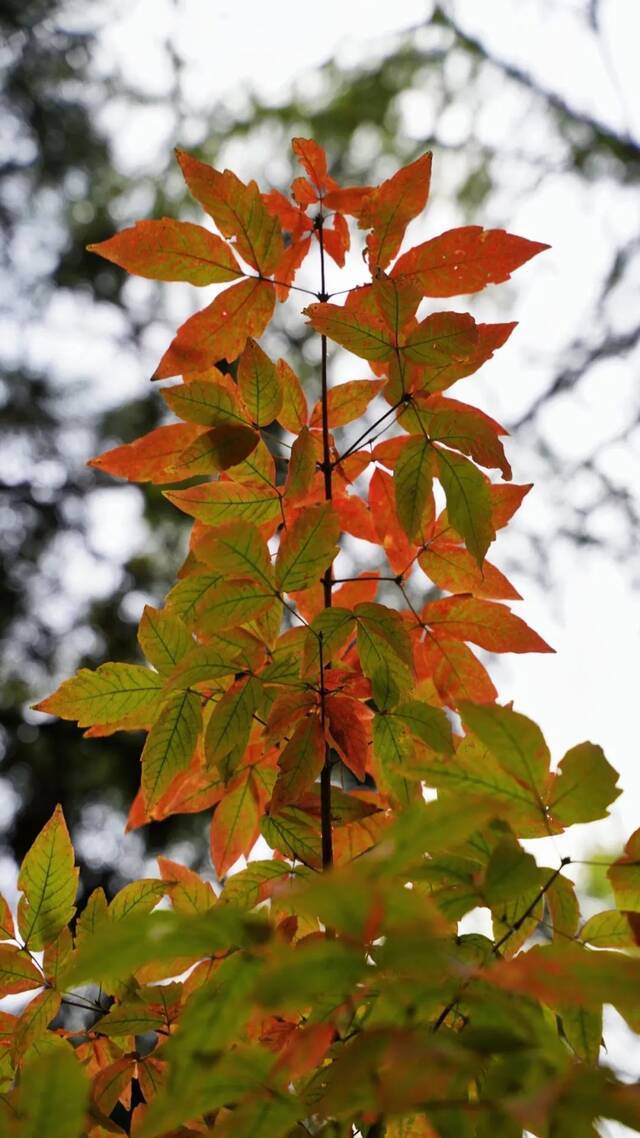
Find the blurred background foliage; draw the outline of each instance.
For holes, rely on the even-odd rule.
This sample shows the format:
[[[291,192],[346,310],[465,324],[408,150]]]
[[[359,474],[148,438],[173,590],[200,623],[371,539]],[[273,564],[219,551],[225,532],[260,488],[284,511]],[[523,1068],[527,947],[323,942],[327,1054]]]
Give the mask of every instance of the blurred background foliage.
[[[603,362],[637,357],[640,317],[616,303],[639,280],[640,242],[627,206],[640,178],[640,144],[625,127],[589,111],[583,97],[557,93],[515,58],[500,55],[456,18],[456,4],[425,5],[425,22],[381,43],[364,44],[359,62],[330,62],[295,79],[282,99],[244,92],[205,107],[190,95],[187,63],[169,37],[163,46],[164,81],[145,90],[143,57],[136,83],[103,48],[111,6],[95,2],[81,13],[63,0],[1,0],[0,224],[3,238],[0,512],[2,518],[1,635],[0,831],[6,865],[21,857],[60,798],[77,840],[84,889],[102,883],[109,891],[144,868],[145,858],[159,848],[200,867],[207,863],[203,818],[177,818],[121,839],[122,821],[137,786],[140,737],[125,734],[90,742],[67,723],[44,721],[27,706],[78,666],[136,657],[135,628],[143,601],[160,604],[184,552],[185,527],[155,489],[120,487],[85,467],[87,458],[155,427],[164,412],[143,382],[175,326],[198,301],[149,282],[129,281],[118,269],[84,252],[86,243],[103,239],[138,216],[195,216],[175,169],[170,148],[177,142],[212,161],[242,157],[244,172],[276,185],[287,182],[290,135],[312,135],[330,150],[335,177],[347,184],[375,181],[428,148],[436,152],[441,215],[447,223],[507,224],[519,206],[562,177],[573,178],[578,202],[608,200],[625,220],[607,233],[607,253],[581,317],[546,362],[533,361],[536,380],[507,426],[518,429],[536,470],[551,485],[552,517],[545,536],[523,530],[510,555],[520,571],[545,577],[545,550],[554,537],[583,548],[605,540],[628,563],[637,526],[633,449],[639,438],[638,396],[627,398],[609,436],[572,463],[559,446],[549,409],[588,387]],[[139,162],[122,160],[123,132],[136,115],[163,123],[154,155]],[[570,5],[573,18],[599,51],[599,5],[587,2]],[[292,332],[283,315],[278,344],[307,372],[300,332]],[[486,126],[489,104],[503,107],[503,122],[495,131]],[[539,19],[547,19],[563,0],[547,0]],[[612,522],[605,530],[597,521],[603,509]]]

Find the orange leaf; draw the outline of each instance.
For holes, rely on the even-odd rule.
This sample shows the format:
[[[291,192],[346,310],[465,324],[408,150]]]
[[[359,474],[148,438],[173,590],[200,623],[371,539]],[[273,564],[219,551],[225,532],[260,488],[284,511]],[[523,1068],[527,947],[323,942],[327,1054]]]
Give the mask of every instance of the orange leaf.
[[[333,604],[350,610],[357,604],[374,602],[377,594],[379,573],[374,572],[361,575],[348,582],[343,583],[340,587],[333,592]]]
[[[391,336],[385,327],[381,317],[354,311],[352,307],[325,303],[308,305],[304,312],[315,331],[328,337],[355,354],[367,360],[388,360],[395,354]]]
[[[446,541],[435,541],[427,546],[418,556],[418,561],[427,576],[440,588],[451,593],[469,593],[482,599],[515,600],[521,599],[520,595],[498,569],[485,560],[480,568],[476,561],[462,546]]]
[[[224,797],[214,811],[211,829],[211,856],[218,877],[222,878],[240,857],[248,854],[255,843],[259,834],[260,814],[257,795],[251,771],[244,771],[230,784]]]
[[[370,403],[383,387],[384,380],[370,380],[366,379],[347,381],[340,384],[329,390],[327,402],[328,406],[328,424],[331,428],[344,426],[363,415]],[[318,401],[313,410],[310,421],[310,426],[318,428],[322,426],[322,402]]]
[[[130,272],[147,278],[168,281],[185,281],[200,286],[231,281],[244,275],[227,243],[218,236],[196,224],[165,218],[159,220],[141,221],[105,241],[87,246],[88,250],[96,253]]]
[[[161,485],[190,477],[189,473],[182,471],[178,460],[187,447],[202,433],[204,427],[190,423],[178,423],[159,427],[130,443],[116,447],[90,460],[88,465],[101,471],[136,482],[150,482]]]
[[[512,272],[535,255],[549,248],[546,244],[531,241],[508,233],[503,230],[485,230],[479,226],[467,226],[450,230],[410,250],[399,258],[392,271],[393,278],[410,277],[415,281],[423,295],[433,297],[446,297],[479,291],[490,283],[500,283],[509,279]]]
[[[273,313],[275,294],[272,284],[253,278],[244,280],[221,293],[210,305],[187,320],[179,329],[177,335],[159,363],[153,378],[160,379],[201,371],[222,358],[233,362],[242,351],[249,336],[260,337]]]
[[[430,184],[432,155],[428,153],[398,171],[364,199],[358,218],[359,226],[364,229],[370,228],[374,231],[367,238],[370,268],[373,274],[376,269],[386,267],[399,250],[408,223],[424,209],[428,197]]]
[[[323,226],[322,237],[324,249],[339,267],[344,267],[346,254],[350,247],[350,236],[348,226],[342,214],[336,213],[334,217],[333,227]]]
[[[338,211],[343,214],[359,216],[363,209],[366,201],[373,192],[373,187],[347,187],[329,191],[324,197],[324,204],[328,209]]]
[[[231,171],[220,172],[183,151],[177,150],[177,155],[186,183],[192,195],[213,218],[221,233],[228,238],[235,237],[235,247],[244,260],[264,276],[269,275],[281,257],[283,245],[278,219],[269,214],[255,181],[246,185]]]
[[[495,652],[554,652],[548,644],[505,606],[467,596],[461,595],[430,602],[423,608],[422,617],[434,636],[470,641],[485,649]]]
[[[376,469],[371,480],[369,490],[369,503],[375,528],[394,573],[403,573],[412,561],[415,549],[401,527],[396,513],[394,484],[391,476],[381,469]]]
[[[342,760],[360,781],[364,781],[367,772],[370,737],[369,723],[373,714],[366,705],[357,700],[341,695],[333,695],[327,699],[326,712],[328,721],[327,730],[329,740],[338,752]]]
[[[318,191],[337,188],[333,179],[328,176],[327,169],[327,160],[325,150],[314,140],[297,137],[292,140],[292,149],[312,182]]]
[[[431,677],[438,693],[446,705],[455,709],[460,701],[469,700],[479,704],[493,702],[497,697],[497,692],[487,671],[464,642],[442,637],[428,637],[418,643],[415,648],[416,670],[420,678]]]
[[[362,499],[354,495],[346,497],[334,498],[333,507],[343,531],[357,538],[374,544],[378,544],[378,536],[374,525],[371,511]]]
[[[307,716],[298,723],[289,740],[278,759],[279,772],[271,800],[271,813],[277,813],[285,806],[295,803],[301,794],[311,787],[321,772],[325,759],[325,742],[318,714]]]

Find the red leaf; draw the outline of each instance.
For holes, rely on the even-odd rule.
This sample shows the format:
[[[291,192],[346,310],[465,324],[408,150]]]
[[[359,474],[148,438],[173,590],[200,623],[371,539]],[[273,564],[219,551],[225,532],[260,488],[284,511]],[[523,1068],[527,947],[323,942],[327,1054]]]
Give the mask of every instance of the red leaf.
[[[324,204],[329,209],[338,211],[343,214],[359,216],[362,211],[366,201],[373,191],[373,187],[346,187],[329,191],[324,197]]]
[[[333,695],[327,699],[326,712],[328,721],[327,732],[329,740],[338,752],[342,760],[360,781],[364,781],[367,772],[370,737],[369,723],[373,714],[366,705],[357,700],[341,695]]]
[[[285,806],[295,803],[301,795],[313,785],[322,770],[325,758],[325,742],[318,714],[305,717],[296,727],[278,759],[279,772],[271,801],[271,813],[277,813]]]
[[[434,601],[424,607],[422,617],[431,629],[434,636],[470,641],[485,649],[495,652],[553,652],[549,645],[505,606],[461,595]]]
[[[378,536],[373,521],[371,512],[361,498],[354,496],[334,498],[333,507],[338,519],[342,530],[355,537],[374,544],[378,544]]]
[[[273,312],[275,297],[273,286],[263,281],[251,278],[238,283],[217,296],[211,304],[187,320],[179,329],[177,335],[159,363],[153,378],[160,379],[204,370],[223,358],[233,362],[242,351],[249,336],[256,338],[261,336]]]
[[[513,600],[523,599],[501,572],[486,560],[480,568],[475,560],[462,546],[449,542],[440,540],[429,544],[418,556],[418,562],[428,577],[440,588],[451,593],[469,593],[482,599]]]
[[[395,573],[404,573],[414,557],[415,547],[409,540],[400,525],[395,508],[395,495],[393,478],[381,469],[377,469],[372,476],[369,489],[369,503],[375,528],[391,567]]]
[[[231,281],[244,275],[227,243],[218,236],[196,224],[164,218],[156,221],[139,221],[133,226],[100,243],[87,245],[88,250],[96,253],[130,272],[147,278],[168,281],[185,281],[200,286]]]
[[[323,226],[322,236],[324,249],[339,267],[344,267],[346,254],[350,247],[350,236],[348,226],[342,214],[335,213],[333,227]]]
[[[327,160],[325,150],[314,140],[297,137],[292,140],[292,148],[299,161],[304,168],[311,181],[318,191],[336,188],[336,182],[327,175]]]
[[[391,274],[394,278],[409,277],[415,281],[424,296],[446,297],[479,291],[490,283],[500,283],[509,279],[512,272],[535,255],[550,247],[545,244],[535,242],[507,233],[503,230],[485,230],[479,226],[465,226],[448,231],[408,251],[396,263]]]
[[[352,610],[356,604],[374,602],[377,594],[379,573],[365,573],[348,582],[343,583],[340,587],[333,592],[333,604]]]

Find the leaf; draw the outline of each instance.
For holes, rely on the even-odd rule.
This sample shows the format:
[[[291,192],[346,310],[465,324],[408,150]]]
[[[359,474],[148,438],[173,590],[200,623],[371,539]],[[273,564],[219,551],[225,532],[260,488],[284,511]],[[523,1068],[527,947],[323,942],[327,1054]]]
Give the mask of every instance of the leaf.
[[[605,758],[602,748],[589,742],[585,742],[570,749],[559,763],[558,772],[551,788],[550,809],[554,817],[564,825],[593,821],[608,816],[608,807],[622,792],[617,786],[618,774]]]
[[[419,324],[408,336],[402,348],[403,355],[412,363],[442,366],[454,361],[464,361],[470,358],[478,340],[477,328],[474,320],[468,313],[440,312],[429,316]]]
[[[257,704],[257,694],[256,681],[252,676],[235,682],[217,702],[207,724],[204,741],[206,758],[210,768],[218,767],[226,756],[240,746],[246,745]]]
[[[279,773],[275,784],[271,801],[271,814],[278,813],[283,807],[296,802],[300,797],[315,781],[320,774],[325,761],[325,752],[326,748],[321,724],[317,715],[308,715],[297,724],[289,740],[279,756],[278,761]]]
[[[258,838],[259,832],[260,813],[253,779],[250,772],[243,772],[234,783],[230,785],[224,797],[215,809],[211,829],[211,856],[218,877],[222,878],[240,856],[248,854]]]
[[[230,247],[219,237],[199,225],[167,218],[157,220],[140,221],[105,241],[87,246],[88,251],[96,253],[130,272],[144,277],[166,281],[184,281],[200,286],[230,281],[243,275]]]
[[[278,493],[257,485],[232,483],[226,480],[194,486],[180,491],[165,492],[165,497],[185,513],[200,520],[210,526],[221,526],[231,521],[240,520],[258,524],[274,519],[280,512],[280,499]]]
[[[311,621],[311,629],[306,630],[302,654],[301,675],[310,677],[317,673],[320,666],[320,636],[322,636],[322,657],[325,664],[344,646],[347,640],[353,633],[355,621],[354,614],[348,609],[336,606],[329,609],[324,609]]]
[[[431,153],[427,153],[395,173],[364,199],[358,218],[360,228],[374,230],[367,239],[369,266],[373,275],[377,268],[384,269],[398,252],[408,223],[424,209],[429,193],[432,157]]]
[[[438,475],[446,496],[448,515],[453,525],[463,538],[468,549],[480,567],[491,542],[496,538],[492,520],[491,500],[488,488],[483,476],[471,462],[459,455],[435,446]]]
[[[25,943],[33,950],[41,949],[55,938],[62,928],[68,924],[74,913],[79,871],[74,867],[74,854],[61,806],[57,805],[49,820],[39,834],[23,859],[18,878],[18,888],[23,892],[18,911],[18,925]]]
[[[15,930],[13,916],[10,908],[4,896],[0,893],[0,941],[7,940],[11,940],[15,939]]]
[[[246,185],[232,172],[228,170],[221,172],[179,149],[176,153],[186,183],[192,195],[212,217],[221,233],[228,238],[235,238],[235,247],[244,260],[264,276],[269,275],[277,264],[282,254],[283,245],[278,220],[269,214],[257,186],[253,181]]]
[[[617,905],[620,909],[640,912],[640,830],[635,830],[626,844],[623,855],[612,863],[606,872],[616,900]]]
[[[417,396],[412,404],[403,411],[401,422],[409,431],[422,430],[434,441],[467,455],[481,466],[499,469],[505,479],[510,480],[513,475],[499,437],[509,434],[502,425],[476,408],[438,394],[425,397]]]
[[[178,663],[193,646],[193,640],[188,630],[179,617],[166,610],[158,610],[149,605],[145,605],[138,631],[138,639],[142,649],[150,663],[163,675],[170,674]]]
[[[280,592],[290,592],[307,588],[319,579],[337,554],[337,544],[340,530],[338,521],[329,502],[303,510],[282,538],[276,562],[276,582]]]
[[[464,596],[445,598],[429,603],[425,606],[422,615],[436,637],[443,635],[448,638],[470,641],[492,652],[549,652],[553,651],[544,641],[519,618],[510,612],[505,606]]]
[[[460,712],[466,727],[471,730],[492,753],[503,769],[542,798],[549,769],[550,755],[544,736],[536,723],[511,708],[494,705],[475,705],[464,702],[460,704]]]
[[[110,1037],[116,1037],[131,1035],[142,1035],[156,1030],[164,1026],[164,1017],[148,1008],[145,1004],[136,1002],[117,1004],[99,1021],[99,1028],[100,1032]]]
[[[490,283],[500,283],[509,279],[512,272],[531,258],[549,247],[499,230],[486,230],[478,226],[466,226],[450,230],[408,251],[396,262],[391,274],[394,278],[410,278],[425,296],[446,297],[479,291]]]
[[[596,948],[634,948],[640,946],[640,913],[628,911],[609,910],[596,914],[587,920],[580,931],[580,941]]]
[[[267,544],[257,528],[248,522],[236,521],[217,528],[215,531],[206,531],[194,546],[194,552],[198,560],[212,567],[223,577],[230,576],[254,579],[268,586],[273,586],[273,575],[270,556]]]
[[[306,398],[299,379],[288,363],[284,359],[279,359],[276,364],[276,368],[282,392],[282,405],[278,417],[279,421],[286,430],[298,434],[307,421],[308,413]]]
[[[577,1057],[592,1065],[597,1063],[600,1051],[603,1029],[603,1022],[602,1009],[573,1008],[559,1008],[560,1012],[563,1032],[570,1046]]]
[[[142,770],[142,787],[146,812],[151,812],[177,773],[188,768],[202,724],[200,698],[196,693],[184,690],[177,690],[169,693],[151,727],[141,756]]]
[[[273,860],[252,860],[245,869],[227,877],[221,897],[221,903],[229,903],[236,907],[249,910],[268,898],[272,884],[276,884],[291,873],[291,867],[285,862]]]
[[[177,423],[158,427],[130,443],[116,447],[90,460],[88,465],[98,470],[136,482],[150,482],[161,485],[180,480],[189,476],[179,468],[178,461],[183,452],[195,441],[201,432],[199,427],[192,423]]]
[[[536,946],[508,961],[502,961],[483,971],[483,979],[507,991],[517,992],[555,1007],[573,1006],[597,1009],[604,1002],[611,1003],[620,1009],[631,1011],[636,1003],[636,994],[640,980],[640,959],[628,957],[615,951],[603,950],[596,952],[575,943],[555,943],[550,945]]]
[[[419,644],[416,650],[418,673],[423,666],[431,678],[440,697],[449,707],[456,708],[460,700],[470,700],[475,703],[492,703],[497,697],[497,692],[486,669],[474,655],[465,643],[440,637],[436,639],[430,636]]]
[[[363,415],[370,403],[380,391],[383,385],[383,380],[355,380],[341,383],[329,390],[327,399],[328,419],[328,426],[332,428],[344,426]],[[310,427],[320,428],[322,424],[322,404],[320,400],[315,406],[310,421]]]
[[[273,588],[255,581],[231,578],[218,584],[210,596],[206,596],[198,607],[198,628],[202,636],[242,626],[253,620],[276,602]]]
[[[0,995],[4,996],[32,990],[44,986],[44,977],[40,971],[25,951],[13,945],[0,944]]]
[[[146,727],[157,706],[162,686],[162,677],[144,666],[132,664],[105,663],[95,671],[83,668],[72,678],[64,682],[54,694],[34,705],[37,710],[63,718],[77,720],[79,726],[83,727],[95,724],[115,724],[125,721],[128,728]]]
[[[508,837],[497,843],[489,859],[485,873],[483,892],[489,906],[493,908],[515,899],[531,890],[537,893],[539,886],[539,873],[535,858],[524,850],[514,838]]]
[[[79,1138],[85,1131],[85,1111],[88,1104],[88,1094],[89,1090],[87,1077],[71,1048],[65,1046],[41,1055],[34,1055],[25,1063],[21,1077],[19,1094],[20,1138]]]
[[[425,510],[432,502],[432,487],[434,470],[433,449],[428,439],[421,436],[415,436],[408,439],[402,450],[394,471],[394,483],[396,507],[399,520],[409,539],[420,540],[423,528]]]
[[[204,376],[197,376],[186,382],[162,389],[162,394],[166,403],[175,414],[186,420],[206,427],[235,426],[248,427],[247,417],[235,387],[217,368],[211,368]]]
[[[273,286],[260,279],[251,278],[233,285],[220,294],[205,308],[191,317],[178,329],[178,333],[160,361],[152,378],[158,380],[205,370],[214,361],[225,359],[231,362],[240,355],[249,337],[260,337],[271,317],[275,303]]]
[[[283,402],[283,397],[277,369],[265,352],[253,339],[249,339],[239,359],[237,373],[238,387],[255,424],[259,426],[266,426],[277,418]]]
[[[413,660],[410,641],[406,628],[399,614],[383,605],[366,603],[357,605],[354,611],[358,622],[357,640],[360,663],[363,671],[371,680],[379,668],[389,668],[400,694],[407,691],[412,685],[413,675]]]
[[[200,434],[179,456],[179,468],[183,477],[190,477],[202,474],[217,473],[235,466],[245,460],[256,448],[260,440],[259,434],[249,427],[241,424],[229,424],[215,427]]]
[[[261,831],[268,844],[289,859],[297,860],[313,869],[320,869],[322,865],[322,856],[318,826],[308,814],[294,806],[287,806],[275,815],[266,815],[261,821]]]
[[[326,336],[361,358],[372,362],[390,360],[395,352],[390,333],[384,326],[382,318],[353,312],[349,307],[325,303],[307,305],[304,312],[315,331]]]
[[[547,888],[545,895],[545,900],[549,913],[554,938],[558,937],[571,938],[575,937],[580,921],[580,913],[579,904],[574,883],[560,873]],[[552,875],[552,870],[543,869],[540,873],[544,875],[544,883],[548,882]]]
[[[225,645],[218,636],[212,646],[196,646],[183,658],[169,678],[168,686],[186,690],[191,687],[202,685],[214,686],[220,681],[242,669],[250,660],[244,658],[241,641]],[[250,638],[245,634],[250,644]]]
[[[115,922],[131,921],[132,914],[149,914],[166,894],[168,890],[166,882],[155,878],[144,878],[129,883],[118,891],[108,906],[107,915],[110,921]],[[98,925],[97,934],[105,932],[103,925]]]
[[[311,490],[317,470],[317,446],[315,438],[310,433],[308,427],[303,427],[292,445],[288,470],[285,494],[287,501],[294,502],[304,499]]]
[[[329,741],[334,747],[343,762],[361,782],[365,780],[369,763],[369,748],[370,738],[369,721],[371,717],[370,709],[357,700],[347,696],[333,694],[326,702],[326,715],[328,723],[325,729],[328,735]]]
[[[292,148],[299,161],[303,166],[313,184],[319,192],[329,188],[333,189],[335,185],[332,179],[327,176],[327,160],[325,151],[315,140],[296,137],[292,139]]]
[[[463,548],[451,542],[438,540],[431,543],[418,554],[418,562],[429,579],[440,588],[452,593],[469,593],[482,599],[513,600],[521,599],[520,595],[498,569],[485,559],[480,567],[473,557]]]
[[[429,748],[439,753],[453,754],[453,740],[451,726],[445,712],[439,708],[430,706],[426,703],[415,700],[410,700],[395,707],[393,711],[393,717],[400,720],[412,734],[422,741]]]
[[[377,467],[371,479],[369,489],[369,504],[376,533],[394,573],[404,574],[412,561],[415,550],[398,521],[395,506],[395,490],[393,480],[389,474]]]
[[[171,902],[175,911],[187,914],[193,913],[206,912],[216,904],[217,899],[210,882],[203,880],[197,873],[185,866],[170,860],[160,855],[157,860],[163,881],[170,883],[175,883],[171,891]]]
[[[426,395],[446,390],[455,382],[478,371],[481,366],[491,358],[494,352],[505,343],[516,326],[515,322],[503,324],[476,324],[477,339],[474,346],[464,360],[454,359],[428,363],[422,362],[413,365],[411,373],[411,388],[417,394]],[[391,379],[386,391],[387,398],[396,401],[403,393],[403,385],[399,381],[402,375],[397,375]]]

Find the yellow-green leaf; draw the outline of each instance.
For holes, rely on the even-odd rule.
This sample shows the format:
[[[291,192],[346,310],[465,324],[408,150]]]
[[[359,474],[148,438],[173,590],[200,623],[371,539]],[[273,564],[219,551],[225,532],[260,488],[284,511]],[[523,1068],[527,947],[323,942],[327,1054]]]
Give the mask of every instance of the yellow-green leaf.
[[[69,922],[75,912],[78,872],[74,865],[74,854],[62,810],[59,804],[50,819],[36,839],[22,862],[17,884],[23,895],[19,904],[18,922],[22,937],[31,949],[40,949],[55,939],[60,930]]]
[[[282,406],[283,398],[282,390],[276,366],[255,340],[249,339],[238,361],[238,387],[254,422],[258,426],[266,426],[277,418]]]
[[[396,506],[399,521],[410,539],[420,538],[426,508],[432,499],[432,487],[434,471],[434,451],[428,439],[422,436],[415,436],[408,439],[401,452],[394,471],[394,483]]]
[[[19,1133],[21,1138],[78,1138],[85,1133],[85,1113],[88,1103],[89,1087],[86,1072],[68,1045],[28,1059],[23,1069],[20,1082],[18,1107],[21,1118]]]
[[[228,481],[219,481],[194,486],[178,491],[165,492],[165,496],[175,505],[185,513],[211,526],[219,526],[234,520],[243,520],[258,524],[274,519],[280,512],[280,498],[278,492],[267,487],[248,484],[239,484]]]
[[[484,477],[474,464],[459,454],[434,446],[437,456],[438,476],[445,493],[450,522],[462,537],[468,550],[481,566],[488,548],[495,537],[490,490]]]
[[[323,573],[336,555],[340,529],[339,522],[329,502],[302,511],[282,538],[276,563],[276,581],[279,589],[284,592],[304,589],[319,581]]]
[[[150,730],[141,756],[142,770],[142,787],[146,811],[151,811],[178,772],[187,768],[193,755],[202,721],[199,695],[191,691],[178,689],[170,692]]]
[[[178,616],[166,610],[160,610],[146,604],[138,630],[138,639],[145,656],[157,671],[164,675],[169,674],[186,653],[193,645],[193,640],[186,626]]]
[[[552,786],[550,808],[555,818],[565,825],[593,821],[607,816],[609,806],[622,792],[616,785],[618,774],[608,762],[601,747],[590,742],[584,742],[570,749],[559,763],[558,772]]]
[[[153,717],[161,693],[162,679],[159,674],[141,665],[118,663],[105,663],[95,671],[83,668],[73,677],[62,684],[57,691],[36,705],[36,709],[66,719],[76,720],[81,728],[98,724],[116,725],[121,722],[129,728],[145,727]]]

